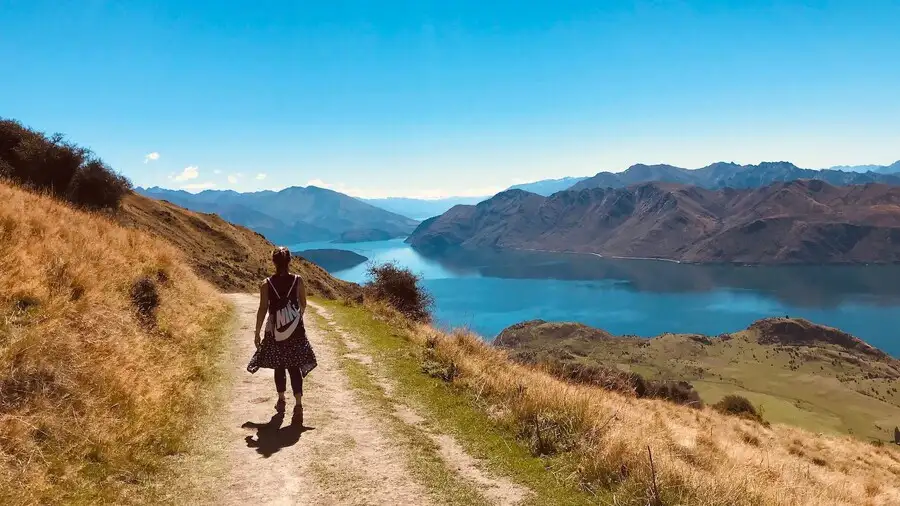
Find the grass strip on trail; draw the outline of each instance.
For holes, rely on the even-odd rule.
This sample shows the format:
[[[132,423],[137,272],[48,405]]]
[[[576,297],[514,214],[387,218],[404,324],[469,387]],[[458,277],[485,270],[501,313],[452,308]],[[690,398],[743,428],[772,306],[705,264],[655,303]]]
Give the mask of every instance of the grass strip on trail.
[[[453,474],[447,473],[434,445],[425,435],[394,417],[392,401],[377,384],[365,365],[347,356],[350,351],[338,333],[326,320],[316,313],[309,311],[307,318],[311,317],[316,320],[316,324],[324,333],[341,358],[340,366],[346,375],[355,391],[361,394],[370,407],[378,412],[379,418],[389,424],[387,432],[396,436],[395,440],[400,444],[405,445],[410,469],[435,497],[436,501],[441,504],[464,505],[473,505],[482,503],[478,494],[474,489],[461,481]]]
[[[316,298],[315,302],[330,310],[338,325],[351,334],[361,347],[360,351],[372,357],[376,369],[392,383],[392,398],[388,397],[372,376],[368,367],[351,358],[344,358],[342,364],[355,387],[362,391],[380,408],[392,412],[395,401],[408,405],[425,419],[425,424],[437,432],[452,435],[470,455],[482,461],[488,470],[529,488],[532,493],[523,504],[563,504],[568,505],[595,504],[597,498],[565,484],[561,475],[570,465],[559,458],[537,458],[517,440],[513,431],[498,425],[480,406],[474,393],[461,389],[423,372],[423,350],[403,336],[404,329],[396,329],[378,319],[366,309]],[[420,469],[421,477],[444,503],[463,504],[479,504],[483,502],[470,487],[459,482],[452,473],[448,473],[433,442],[418,430],[398,420],[398,428],[411,446],[420,450],[411,455],[415,467]],[[336,334],[323,320],[321,327],[331,334]],[[341,342],[339,336],[331,335],[336,341]],[[342,343],[342,353],[349,353]]]

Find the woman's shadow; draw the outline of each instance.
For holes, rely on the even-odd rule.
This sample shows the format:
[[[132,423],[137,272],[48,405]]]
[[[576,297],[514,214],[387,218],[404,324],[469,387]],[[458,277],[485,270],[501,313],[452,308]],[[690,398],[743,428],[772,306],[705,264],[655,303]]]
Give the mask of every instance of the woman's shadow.
[[[284,448],[292,446],[297,443],[304,432],[315,429],[303,425],[302,415],[293,417],[289,425],[282,427],[285,417],[284,413],[276,413],[267,423],[247,422],[243,424],[241,428],[252,428],[257,430],[256,437],[247,436],[245,440],[249,448],[255,448],[257,453],[267,458]]]

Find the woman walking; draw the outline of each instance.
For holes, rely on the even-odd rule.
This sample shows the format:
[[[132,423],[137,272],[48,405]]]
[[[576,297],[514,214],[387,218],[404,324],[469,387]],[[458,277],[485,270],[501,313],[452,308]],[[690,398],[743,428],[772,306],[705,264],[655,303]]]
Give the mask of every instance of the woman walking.
[[[271,254],[275,269],[275,274],[264,280],[260,286],[260,304],[258,310],[254,340],[257,350],[248,366],[248,371],[254,373],[260,368],[273,368],[278,399],[275,406],[276,412],[283,413],[286,407],[285,394],[289,373],[293,393],[296,400],[293,421],[302,425],[303,418],[302,397],[303,378],[316,366],[316,359],[306,335],[303,319],[303,315],[307,306],[307,299],[304,281],[299,275],[291,274],[289,270],[291,255],[287,248],[279,247]],[[264,337],[260,339],[260,332],[266,318]]]

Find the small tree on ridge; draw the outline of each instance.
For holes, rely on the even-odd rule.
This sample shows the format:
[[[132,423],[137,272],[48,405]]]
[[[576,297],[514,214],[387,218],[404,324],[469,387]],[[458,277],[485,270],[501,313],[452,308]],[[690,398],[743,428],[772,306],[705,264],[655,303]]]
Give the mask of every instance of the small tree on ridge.
[[[429,322],[431,318],[431,310],[434,301],[431,295],[420,285],[421,277],[415,274],[407,268],[399,266],[395,261],[386,263],[370,265],[367,270],[370,280],[365,286],[366,294],[376,299],[385,301],[398,311],[412,320],[419,322]]]

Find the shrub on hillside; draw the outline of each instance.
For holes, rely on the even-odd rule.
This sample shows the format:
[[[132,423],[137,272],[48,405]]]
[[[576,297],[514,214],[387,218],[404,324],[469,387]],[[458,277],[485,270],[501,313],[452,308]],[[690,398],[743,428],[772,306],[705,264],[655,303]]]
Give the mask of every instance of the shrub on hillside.
[[[66,198],[71,202],[80,206],[92,208],[117,208],[120,202],[131,188],[130,182],[122,176],[112,171],[99,160],[92,160],[80,167],[74,175],[67,191]]]
[[[157,309],[160,303],[160,299],[156,284],[153,280],[147,277],[142,277],[133,283],[131,291],[131,300],[142,322],[150,325],[155,324]]]
[[[574,383],[588,384],[625,394],[635,394],[636,390],[630,374],[614,369],[592,364],[567,363],[557,359],[546,358],[541,359],[542,367],[555,376]],[[526,363],[531,361],[525,354],[516,358]]]
[[[698,393],[691,384],[685,381],[665,381],[647,380],[633,372],[634,379],[636,386],[635,390],[639,397],[645,397],[662,399],[667,400],[676,404],[686,405],[700,409],[704,405]]]
[[[754,405],[745,397],[737,395],[727,395],[721,399],[718,403],[714,404],[713,408],[722,413],[762,422],[763,420],[761,415]]]
[[[366,295],[375,299],[385,301],[395,309],[413,321],[422,322],[429,322],[431,318],[431,309],[433,305],[433,298],[421,285],[421,278],[406,268],[398,266],[395,262],[386,262],[388,263],[370,265],[367,270],[370,280],[365,286]]]
[[[94,209],[115,208],[131,188],[130,182],[107,166],[89,150],[66,141],[60,133],[50,137],[28,128],[13,120],[0,120],[0,177],[34,190],[46,191],[59,198],[65,199],[79,206]]]

